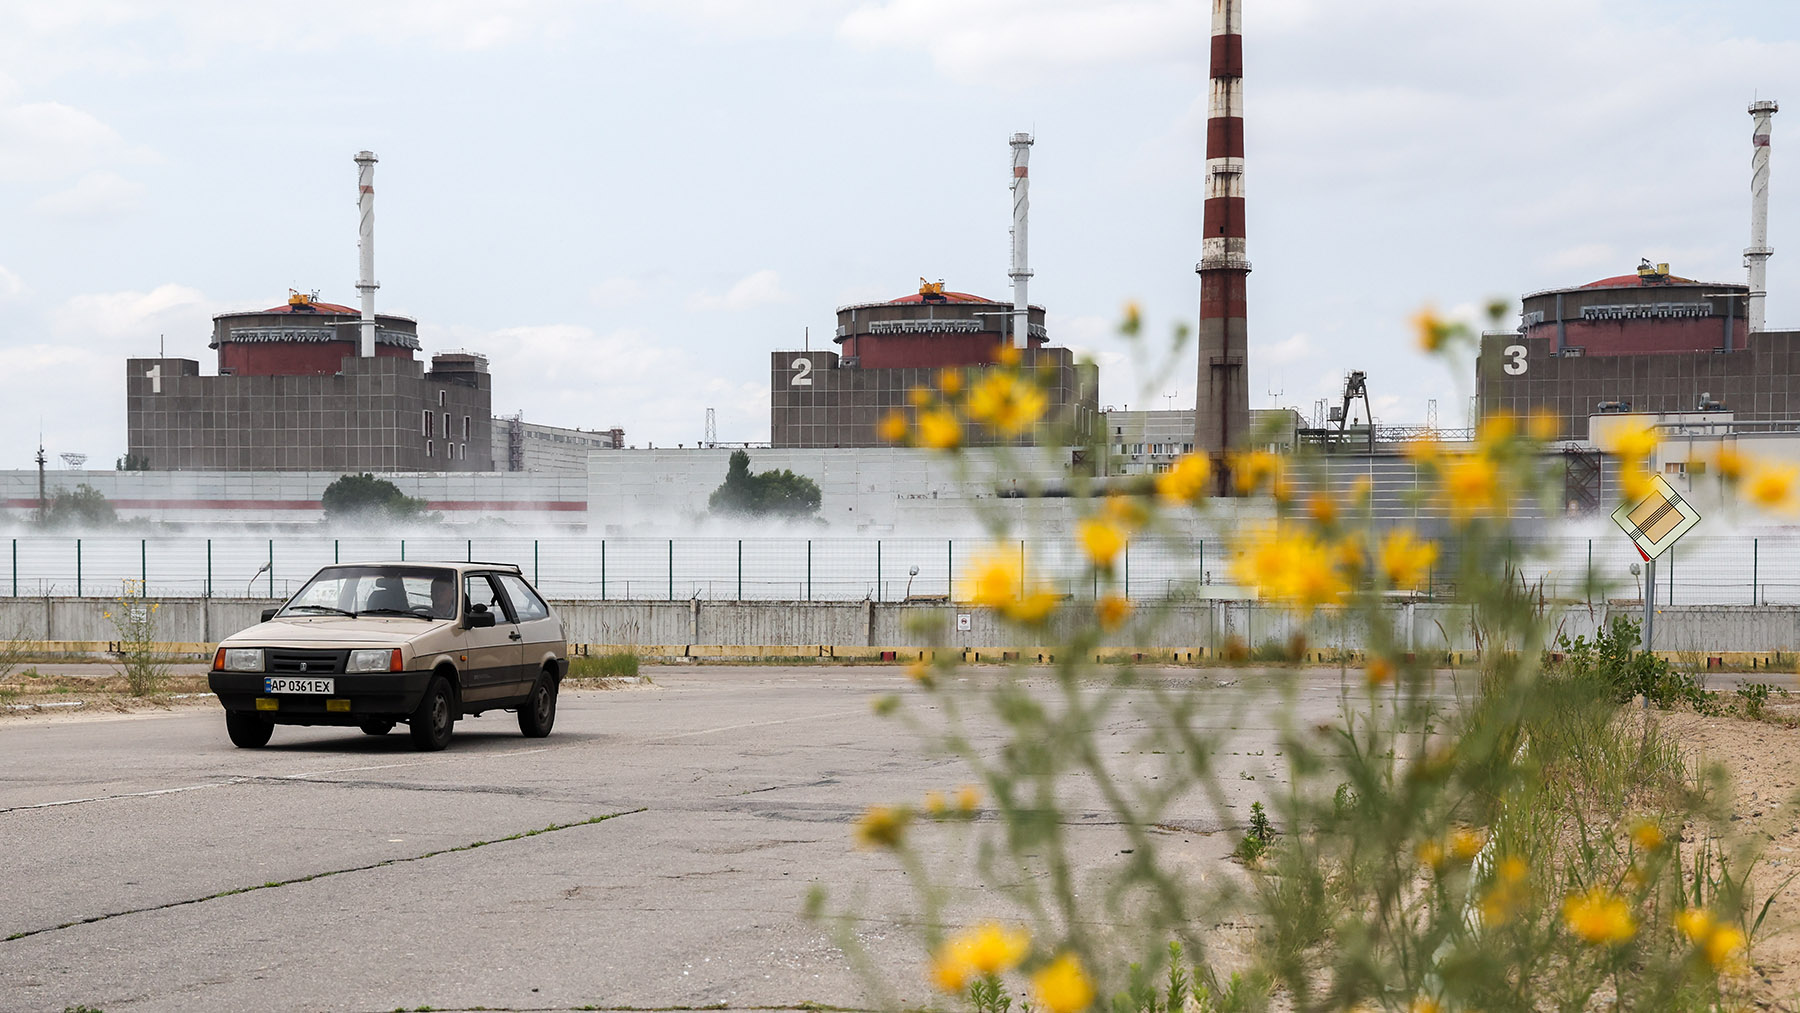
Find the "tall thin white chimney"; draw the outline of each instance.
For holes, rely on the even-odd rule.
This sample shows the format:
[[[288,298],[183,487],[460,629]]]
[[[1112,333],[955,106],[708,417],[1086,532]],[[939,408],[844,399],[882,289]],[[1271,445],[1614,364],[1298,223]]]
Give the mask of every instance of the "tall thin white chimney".
[[[361,296],[361,327],[359,355],[366,358],[375,356],[376,325],[374,305],[375,291],[379,286],[374,277],[374,193],[373,178],[375,165],[378,160],[374,153],[364,150],[354,157],[358,167],[359,209],[359,279],[356,286]]]
[[[1743,252],[1748,270],[1748,289],[1747,312],[1749,333],[1756,333],[1765,330],[1766,261],[1774,253],[1767,243],[1768,191],[1770,168],[1770,133],[1772,116],[1778,111],[1778,104],[1772,100],[1761,100],[1751,104],[1748,111],[1754,119],[1752,168],[1751,245]]]
[[[1014,286],[1013,307],[1012,344],[1021,349],[1029,348],[1029,320],[1028,281],[1033,273],[1028,266],[1028,239],[1029,185],[1028,164],[1033,138],[1029,133],[1020,132],[1011,135],[1013,210],[1011,237],[1012,253],[1010,275]]]

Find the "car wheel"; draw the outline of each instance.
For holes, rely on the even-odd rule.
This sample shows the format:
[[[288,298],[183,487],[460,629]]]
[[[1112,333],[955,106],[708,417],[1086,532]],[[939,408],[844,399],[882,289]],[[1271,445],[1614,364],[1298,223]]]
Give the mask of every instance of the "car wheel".
[[[360,728],[366,734],[374,736],[386,736],[395,726],[396,722],[389,719],[366,719],[360,723]]]
[[[444,749],[450,741],[454,723],[454,697],[448,681],[440,676],[432,679],[417,710],[410,719],[410,735],[415,748],[422,751],[435,751]]]
[[[525,705],[518,710],[518,722],[522,733],[527,737],[546,737],[550,732],[555,722],[557,691],[556,681],[547,673],[540,673]]]
[[[228,735],[235,746],[242,748],[260,748],[270,741],[274,725],[273,721],[254,712],[238,711],[227,711],[225,716]]]

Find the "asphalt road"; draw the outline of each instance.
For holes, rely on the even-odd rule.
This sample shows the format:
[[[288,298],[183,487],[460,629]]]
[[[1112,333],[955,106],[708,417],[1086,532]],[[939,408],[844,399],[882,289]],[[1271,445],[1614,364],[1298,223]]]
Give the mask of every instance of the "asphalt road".
[[[865,1005],[874,998],[823,929],[799,914],[809,885],[822,883],[863,915],[857,931],[888,978],[923,999],[920,948],[904,925],[911,890],[891,856],[851,847],[852,822],[870,803],[915,800],[927,789],[951,790],[968,779],[958,762],[923,751],[914,730],[871,713],[875,697],[900,692],[918,714],[931,708],[897,669],[650,668],[653,684],[621,690],[564,692],[555,732],[545,740],[523,739],[509,713],[462,722],[447,752],[412,753],[403,729],[378,740],[352,730],[280,728],[266,750],[233,749],[213,706],[142,716],[13,720],[0,724],[0,850],[6,865],[0,941],[0,1010],[168,1011],[619,1008]],[[1233,739],[1224,768],[1243,767],[1227,789],[1237,812],[1275,784],[1281,759],[1263,753],[1277,722],[1237,686],[1223,685],[1208,719]],[[1240,818],[1199,814],[1162,832],[1175,855],[1208,864],[1232,848]],[[1119,853],[1119,828],[1078,799],[1069,832],[1086,861],[1103,862]],[[1311,673],[1295,705],[1300,719],[1327,718],[1337,710],[1337,674]],[[1172,673],[1168,678],[1231,683],[1232,673]],[[980,891],[970,879],[968,914],[982,913]],[[943,854],[935,864],[958,877],[957,855]],[[1147,761],[1120,753],[1120,771]]]

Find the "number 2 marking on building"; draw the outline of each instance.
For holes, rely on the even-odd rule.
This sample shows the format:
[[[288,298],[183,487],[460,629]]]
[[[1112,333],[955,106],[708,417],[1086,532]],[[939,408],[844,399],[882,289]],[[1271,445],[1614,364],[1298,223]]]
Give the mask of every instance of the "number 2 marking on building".
[[[1527,357],[1527,346],[1515,344],[1504,347],[1503,354],[1509,358],[1503,365],[1504,372],[1510,375],[1521,375],[1526,373],[1528,368]]]
[[[810,375],[813,367],[812,361],[808,358],[800,357],[793,360],[790,368],[797,370],[790,380],[790,386],[809,386],[814,384]]]

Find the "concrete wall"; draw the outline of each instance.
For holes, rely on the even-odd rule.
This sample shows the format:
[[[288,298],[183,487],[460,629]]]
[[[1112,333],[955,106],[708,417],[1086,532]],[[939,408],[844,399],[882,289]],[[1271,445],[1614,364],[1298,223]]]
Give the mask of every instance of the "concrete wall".
[[[794,649],[763,654],[810,654],[821,648],[951,648],[1031,651],[1059,642],[1055,623],[1041,635],[1022,633],[991,612],[964,606],[854,602],[580,602],[557,602],[571,644],[665,648],[648,654],[683,653],[692,645]],[[1361,651],[1373,640],[1358,624],[1322,614],[1309,621],[1255,602],[1214,600],[1160,606],[1144,603],[1130,632],[1110,638],[1104,647],[1215,655],[1234,643],[1252,648],[1287,644],[1301,633],[1310,652]],[[1657,615],[1657,647],[1665,653],[1698,655],[1800,653],[1800,607],[1669,607]],[[0,638],[101,646],[119,637],[107,614],[122,607],[115,598],[0,598]],[[202,654],[219,639],[255,624],[273,599],[168,598],[157,601],[156,640]],[[1479,645],[1469,607],[1443,603],[1396,604],[1385,610],[1383,641],[1423,655],[1475,653]],[[1551,617],[1550,635],[1591,636],[1611,617],[1607,607],[1571,607]],[[1070,614],[1084,616],[1089,604],[1070,603]],[[1510,649],[1536,649],[1551,646],[1542,644],[1507,644]],[[958,630],[958,615],[969,616],[968,630]],[[1629,607],[1620,611],[1635,618],[1640,611]]]

